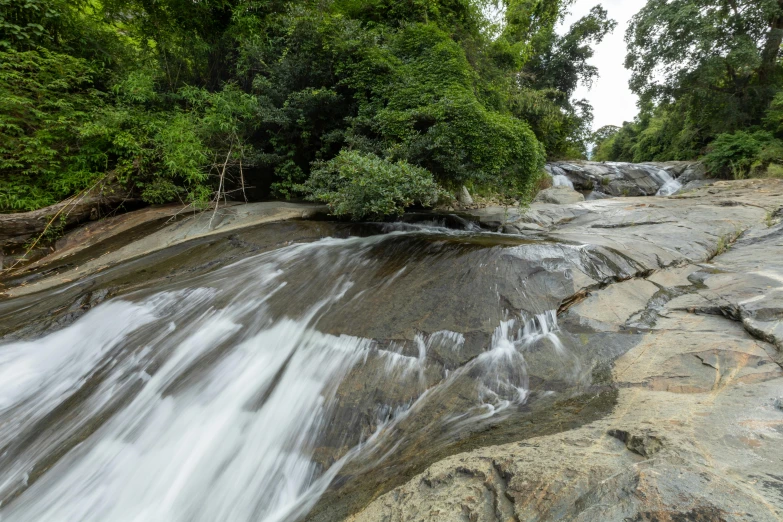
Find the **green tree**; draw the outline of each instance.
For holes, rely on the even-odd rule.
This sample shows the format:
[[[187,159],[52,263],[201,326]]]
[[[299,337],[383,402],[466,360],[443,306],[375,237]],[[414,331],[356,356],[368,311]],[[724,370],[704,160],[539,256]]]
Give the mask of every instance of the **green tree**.
[[[387,184],[399,181],[399,171],[416,178],[424,168],[436,183],[453,191],[463,185],[520,198],[528,197],[546,157],[584,156],[592,113],[586,101],[570,101],[577,84],[591,82],[597,72],[587,64],[595,45],[614,25],[598,7],[561,37],[554,31],[572,0],[301,0],[45,0],[0,0],[0,120],[4,139],[0,152],[0,211],[36,208],[78,191],[108,172],[129,185],[147,202],[179,201],[202,205],[222,194],[239,195],[244,182],[267,184],[276,196],[297,197],[316,194],[310,177],[337,176],[341,169],[325,169],[331,160],[351,152],[356,163],[368,164],[361,183],[378,183],[383,194],[395,193]],[[485,15],[491,9],[502,14],[498,20]]]
[[[607,11],[600,6],[595,6],[589,14],[575,22],[564,35],[558,35],[553,25],[539,36],[532,58],[523,69],[522,78],[514,98],[514,111],[516,116],[530,123],[539,139],[544,143],[548,156],[554,160],[572,157],[586,157],[593,119],[592,108],[585,100],[572,101],[573,95],[580,83],[590,87],[599,74],[597,68],[587,62],[594,56],[593,46],[601,42],[616,26],[616,22],[607,18]]]
[[[618,134],[621,132],[621,128],[613,125],[607,125],[594,132],[591,137],[591,143],[593,144],[593,148],[591,158],[596,161],[607,161],[611,159],[612,155],[611,151]]]
[[[631,159],[636,161],[692,159],[708,151],[709,144],[720,135],[756,129],[763,125],[771,103],[783,83],[779,49],[783,40],[783,0],[649,0],[632,21],[626,37],[629,48],[626,65],[632,72],[631,87],[640,97],[640,115],[634,122],[624,127],[618,136],[612,140],[611,159]]]
[[[687,92],[693,100],[690,108],[700,121],[715,126],[719,120],[723,121],[721,130],[758,122],[773,96],[780,72],[778,59],[783,36],[783,0],[649,0],[632,21],[627,34],[629,50],[626,65],[632,72],[631,88],[642,97],[642,102],[669,101],[682,98]],[[696,110],[697,102],[703,109]]]

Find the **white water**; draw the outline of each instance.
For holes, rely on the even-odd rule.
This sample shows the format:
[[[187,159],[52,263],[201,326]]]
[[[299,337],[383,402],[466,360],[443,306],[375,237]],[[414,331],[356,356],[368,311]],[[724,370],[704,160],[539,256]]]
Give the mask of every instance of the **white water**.
[[[573,189],[574,185],[568,177],[564,175],[554,175],[553,178],[553,186],[565,186],[569,187]]]
[[[598,164],[592,164],[589,169],[578,164],[567,164],[569,170],[577,172],[589,172],[593,177],[600,176],[607,179],[624,178],[624,171],[631,169],[636,170],[640,169],[654,179],[659,188],[656,194],[658,196],[667,196],[672,195],[682,189],[682,183],[672,177],[669,172],[654,165],[616,162],[606,162]],[[559,166],[550,164],[544,167],[552,177],[554,186],[565,185],[573,188],[573,184],[567,176],[565,170]]]
[[[553,186],[565,186],[569,187],[573,189],[574,185],[572,181],[568,178],[565,171],[559,167],[554,165],[547,165],[546,170],[551,174]]]
[[[68,328],[37,341],[0,347],[4,371],[17,377],[0,381],[3,413],[23,404],[22,415],[4,416],[4,436],[30,422],[30,412],[39,417],[51,410],[95,371],[95,363],[105,355],[119,357],[118,345],[135,353],[116,364],[100,396],[110,395],[124,381],[144,382],[141,392],[93,437],[73,451],[3,513],[3,520],[123,521],[140,520],[285,520],[315,481],[317,470],[312,458],[313,444],[330,407],[336,385],[368,349],[369,340],[323,335],[307,326],[312,317],[326,302],[317,304],[303,320],[282,319],[273,324],[264,320],[264,296],[218,309],[212,305],[219,293],[207,288],[186,293],[162,293],[136,304],[120,301],[101,306]],[[147,345],[134,345],[130,334],[153,323],[160,334]],[[32,461],[17,461],[16,471],[0,488],[30,475]],[[270,293],[280,273],[264,270],[255,273]],[[195,368],[219,348],[228,349],[218,362],[200,372]],[[164,352],[165,360],[159,368],[149,369]],[[201,311],[195,318],[186,318],[188,309]],[[198,378],[182,379],[195,370]],[[338,288],[331,297],[340,298]]]
[[[455,215],[451,215],[450,218],[462,226],[462,230],[447,227],[446,218],[435,220],[428,220],[411,223],[399,222],[383,223],[382,228],[386,233],[397,232],[412,232],[435,233],[446,235],[462,235],[466,232],[481,232],[482,230],[478,224]]]
[[[370,340],[319,333],[317,317],[342,300],[352,281],[328,276],[328,267],[350,262],[363,267],[362,252],[383,238],[350,238],[289,247],[248,259],[198,280],[193,288],[168,290],[130,300],[114,300],[97,307],[69,327],[37,340],[0,345],[0,436],[3,443],[28,437],[36,424],[59,410],[70,396],[86,395],[76,411],[28,446],[22,446],[2,469],[0,494],[18,490],[22,494],[0,510],[1,521],[296,521],[313,506],[343,465],[363,452],[384,451],[380,461],[401,442],[392,440],[394,423],[426,410],[427,403],[460,379],[476,378],[475,408],[427,421],[435,424],[459,421],[458,427],[489,418],[527,401],[530,392],[524,352],[541,340],[549,342],[560,355],[566,352],[557,335],[556,315],[550,311],[518,327],[515,320],[504,321],[498,328],[487,351],[465,367],[449,375],[434,389],[427,389],[427,353],[434,348],[462,351],[466,338],[449,330],[415,338],[413,355],[378,350]],[[315,453],[335,406],[337,387],[353,369],[375,355],[386,358],[387,378],[408,382],[421,393],[417,402],[388,411],[376,434],[324,470]],[[322,300],[289,316],[278,317],[268,309],[268,300],[287,286],[286,271],[291,264],[310,259],[324,270]],[[40,476],[40,462],[60,444],[106,414],[111,418]]]
[[[656,194],[658,196],[668,196],[676,193],[682,189],[682,183],[676,179],[675,179],[666,171],[662,169],[657,169],[653,167],[649,170],[655,179],[662,185]]]

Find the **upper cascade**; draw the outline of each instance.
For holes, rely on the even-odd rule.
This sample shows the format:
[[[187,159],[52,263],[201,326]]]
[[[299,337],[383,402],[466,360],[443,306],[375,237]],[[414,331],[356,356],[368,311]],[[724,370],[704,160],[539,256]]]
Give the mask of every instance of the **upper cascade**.
[[[570,186],[579,191],[588,192],[588,199],[598,199],[609,196],[669,196],[678,192],[689,183],[704,180],[706,176],[706,167],[700,162],[672,162],[635,164],[630,163],[575,161],[573,162],[553,162],[546,165],[545,169],[552,177],[554,186]]]

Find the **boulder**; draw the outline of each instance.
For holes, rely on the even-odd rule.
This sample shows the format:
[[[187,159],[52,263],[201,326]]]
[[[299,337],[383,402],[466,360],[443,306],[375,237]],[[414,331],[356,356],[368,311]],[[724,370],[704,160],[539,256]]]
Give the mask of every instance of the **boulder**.
[[[535,202],[558,204],[560,205],[576,203],[584,201],[585,199],[584,195],[569,187],[564,185],[561,185],[542,190],[535,198]]]
[[[690,165],[689,165],[678,179],[684,185],[690,182],[695,181],[705,180],[707,177],[707,170],[705,165],[701,163],[695,163]]]
[[[474,201],[469,192],[464,185],[458,195],[458,200],[461,205],[466,206],[474,205]]]

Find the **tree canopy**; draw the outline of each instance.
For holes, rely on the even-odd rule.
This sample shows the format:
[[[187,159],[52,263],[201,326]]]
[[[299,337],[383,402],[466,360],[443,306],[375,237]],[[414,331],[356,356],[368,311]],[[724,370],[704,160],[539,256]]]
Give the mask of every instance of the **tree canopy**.
[[[555,30],[573,0],[199,0],[0,0],[0,211],[29,210],[56,202],[109,175],[128,185],[150,203],[177,201],[203,206],[220,191],[232,193],[243,183],[257,186],[256,196],[327,198],[308,181],[314,171],[324,187],[324,176],[337,176],[352,164],[377,183],[387,172],[415,176],[419,187],[454,190],[462,185],[525,198],[548,157],[583,157],[590,137],[591,109],[587,103],[570,99],[579,83],[590,83],[598,73],[588,62],[594,45],[615,27],[600,5],[563,35]],[[429,199],[420,195],[395,199],[407,203]],[[326,168],[335,159],[341,167]]]
[[[636,120],[625,124],[619,132],[599,139],[595,155],[597,159],[637,161],[692,159],[712,152],[712,143],[724,143],[737,133],[765,131],[774,115],[769,111],[783,84],[780,50],[783,39],[783,0],[649,0],[633,19],[626,36],[628,47],[626,66],[632,73],[631,88],[640,98],[640,113]],[[727,174],[727,164],[717,168],[718,173]],[[738,134],[736,140],[745,141],[747,136]]]

